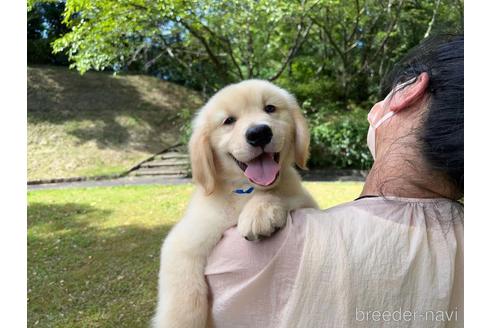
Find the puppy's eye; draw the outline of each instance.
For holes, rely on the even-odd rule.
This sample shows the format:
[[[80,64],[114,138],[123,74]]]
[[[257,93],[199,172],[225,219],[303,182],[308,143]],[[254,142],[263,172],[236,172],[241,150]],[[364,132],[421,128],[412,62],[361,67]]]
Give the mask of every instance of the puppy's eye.
[[[229,117],[228,117],[224,120],[223,124],[225,125],[229,125],[233,124],[236,120],[236,118],[232,116]]]
[[[266,105],[264,109],[265,112],[268,113],[272,113],[276,111],[276,107],[273,105]]]

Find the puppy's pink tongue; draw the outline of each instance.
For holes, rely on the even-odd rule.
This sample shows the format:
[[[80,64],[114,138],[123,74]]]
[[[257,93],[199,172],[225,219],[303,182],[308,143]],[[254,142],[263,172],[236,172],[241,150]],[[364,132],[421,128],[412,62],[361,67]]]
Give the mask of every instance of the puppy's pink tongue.
[[[249,162],[246,163],[247,167],[244,173],[251,180],[258,185],[267,186],[273,183],[280,168],[278,164],[273,160],[273,154],[269,153],[263,153],[263,154]]]

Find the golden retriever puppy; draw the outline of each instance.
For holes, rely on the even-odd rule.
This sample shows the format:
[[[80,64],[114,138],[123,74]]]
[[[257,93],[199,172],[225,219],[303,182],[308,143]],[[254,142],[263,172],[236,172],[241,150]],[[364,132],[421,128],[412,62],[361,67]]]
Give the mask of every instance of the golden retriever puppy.
[[[155,328],[177,328],[206,327],[209,307],[207,301],[207,286],[204,274],[207,258],[225,230],[237,224],[239,233],[249,240],[256,240],[264,236],[270,236],[276,229],[284,227],[289,210],[307,207],[317,207],[315,201],[301,185],[301,180],[293,165],[305,168],[308,157],[309,135],[306,122],[294,97],[284,90],[266,81],[258,80],[247,80],[224,88],[214,95],[198,113],[193,123],[193,132],[189,145],[193,178],[198,186],[183,218],[170,232],[164,242],[161,251],[158,304],[153,322]]]

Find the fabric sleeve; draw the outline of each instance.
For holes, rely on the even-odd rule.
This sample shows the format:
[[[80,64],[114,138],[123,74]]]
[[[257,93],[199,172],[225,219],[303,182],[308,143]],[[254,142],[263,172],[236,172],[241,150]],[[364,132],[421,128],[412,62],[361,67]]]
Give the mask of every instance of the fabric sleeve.
[[[234,321],[234,327],[272,327],[281,319],[277,317],[287,302],[295,280],[302,251],[304,232],[303,222],[296,220],[295,225],[289,214],[286,226],[269,238],[255,242],[248,241],[239,234],[236,227],[228,229],[209,257],[205,273],[209,285],[211,308],[211,317],[214,327],[230,327],[230,323]]]

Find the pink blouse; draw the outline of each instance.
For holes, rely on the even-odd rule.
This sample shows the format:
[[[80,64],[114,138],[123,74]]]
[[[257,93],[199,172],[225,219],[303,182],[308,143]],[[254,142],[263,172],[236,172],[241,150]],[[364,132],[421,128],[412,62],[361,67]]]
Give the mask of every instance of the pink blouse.
[[[227,230],[209,258],[205,273],[209,284],[211,307],[209,326],[219,327],[354,327],[463,327],[462,305],[463,299],[463,208],[461,204],[444,199],[414,199],[390,197],[361,199],[324,210],[304,209],[295,211],[288,218],[286,227],[267,239],[257,242],[250,242],[241,237],[235,227]]]

